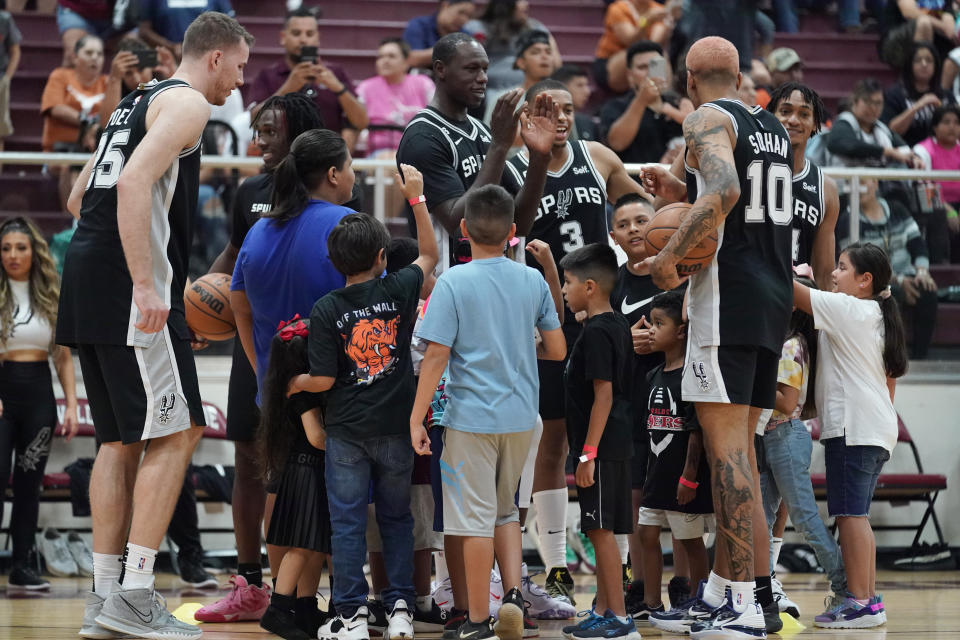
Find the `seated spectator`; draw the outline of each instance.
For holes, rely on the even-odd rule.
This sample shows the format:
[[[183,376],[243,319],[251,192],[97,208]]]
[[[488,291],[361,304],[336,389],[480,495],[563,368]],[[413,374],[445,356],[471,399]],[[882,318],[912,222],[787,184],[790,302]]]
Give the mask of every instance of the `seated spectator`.
[[[525,91],[537,83],[550,77],[556,67],[551,44],[552,40],[547,32],[538,30],[524,32],[518,40],[514,63],[514,67],[522,73],[520,87]],[[483,120],[489,124],[497,100],[504,94],[516,87],[506,87],[497,89],[487,89],[485,96],[485,111]],[[521,144],[518,140],[517,147]]]
[[[409,63],[411,67],[429,69],[431,65],[433,46],[440,38],[451,33],[462,31],[464,26],[474,15],[475,5],[473,0],[441,0],[438,11],[432,14],[413,18],[408,22],[403,35],[403,39],[410,47]]]
[[[640,41],[631,45],[627,52],[628,78],[631,90],[628,94],[608,101],[602,108],[600,114],[601,132],[608,145],[617,153],[624,163],[642,163],[659,162],[666,151],[671,140],[682,135],[680,110],[663,99],[661,94],[667,87],[665,78],[652,79],[649,74],[652,60],[663,60],[661,45],[650,41]]]
[[[114,0],[58,0],[57,6],[56,19],[63,46],[63,54],[62,67],[73,67],[77,41],[85,35],[93,35],[105,41],[116,34],[113,24]]]
[[[252,83],[247,98],[247,103],[254,102],[253,115],[257,113],[260,105],[269,97],[294,92],[302,92],[314,100],[327,127],[341,134],[351,150],[354,145],[359,132],[368,126],[369,121],[365,107],[356,97],[353,84],[343,68],[314,56],[303,57],[301,52],[304,47],[319,47],[320,39],[316,15],[311,9],[301,8],[287,13],[281,36],[281,44],[285,51],[284,59],[261,70]]]
[[[880,54],[882,60],[896,69],[902,69],[910,58],[911,45],[915,42],[933,42],[942,59],[946,57],[956,42],[954,18],[946,0],[887,0],[884,24],[885,29],[881,37]]]
[[[234,16],[234,11],[229,0],[193,0],[186,2],[179,0],[139,0],[139,36],[150,45],[168,48],[179,62],[181,56],[181,49],[185,31],[195,18],[205,11],[215,11]]]
[[[880,119],[884,102],[882,89],[876,79],[868,78],[857,82],[852,93],[850,110],[842,113],[837,117],[828,137],[827,148],[834,157],[832,163],[850,166],[880,166],[892,163],[918,168],[921,163],[900,136],[888,128]]]
[[[604,22],[604,32],[599,41],[595,52],[594,77],[597,83],[616,93],[622,93],[629,90],[627,50],[633,44],[639,41],[652,41],[658,43],[662,50],[666,45],[672,33],[667,21],[668,15],[666,7],[651,0],[616,0],[607,7]]]
[[[770,94],[769,90],[772,86],[772,77],[768,68],[763,59],[754,58],[751,62],[751,66],[749,73],[745,73],[744,76],[749,75],[753,83],[757,93],[756,101],[759,106],[765,108],[770,100]]]
[[[773,50],[766,59],[766,65],[770,73],[770,85],[773,89],[786,82],[803,82],[803,61],[794,49],[783,47]]]
[[[877,245],[885,249],[889,257],[894,277],[891,283],[891,291],[907,315],[913,318],[911,358],[918,359],[926,358],[935,327],[937,308],[937,286],[930,274],[927,248],[917,223],[906,208],[898,200],[882,198],[878,192],[878,181],[874,179],[861,179],[860,211],[856,213],[860,219],[859,242]],[[849,232],[851,211],[848,205],[842,212],[836,226],[838,237],[837,247],[841,251],[853,241],[845,235]]]
[[[480,19],[468,21],[463,30],[471,35],[484,46],[489,60],[488,75],[488,106],[494,102],[490,97],[490,90],[507,90],[524,84],[524,73],[516,64],[521,43],[521,38],[530,31],[540,31],[546,33],[554,68],[560,67],[562,61],[557,44],[547,28],[539,21],[529,16],[529,2],[525,0],[491,0]]]
[[[575,111],[575,127],[569,138],[575,140],[599,141],[599,128],[596,119],[586,110],[592,91],[589,75],[583,68],[577,65],[568,64],[563,65],[552,74],[551,78],[563,83],[571,94]]]
[[[839,27],[841,31],[849,33],[860,33],[863,29],[860,20],[861,0],[840,0],[836,3]],[[778,31],[788,33],[795,33],[799,31],[796,0],[773,0],[772,4]],[[881,20],[885,2],[892,2],[896,0],[865,0],[864,4],[875,20]],[[821,0],[819,1],[805,3],[807,8],[812,8],[811,5],[816,5],[816,9],[827,9],[828,2]]]
[[[4,138],[10,136],[13,132],[13,127],[10,115],[10,84],[19,64],[21,53],[20,44],[22,37],[10,13],[5,10],[5,0],[0,0],[0,152],[3,151]]]
[[[884,91],[884,107],[881,118],[894,132],[902,136],[907,144],[913,146],[930,136],[933,112],[943,104],[952,104],[954,100],[952,95],[939,87],[940,69],[940,58],[935,48],[929,43],[914,43],[910,57],[902,69],[901,81]]]
[[[746,106],[750,107],[757,106],[757,89],[753,80],[749,74],[743,74],[741,84],[738,90],[738,97]]]
[[[95,136],[81,136],[89,132],[95,132],[99,125],[100,106],[105,94],[107,78],[102,72],[104,61],[103,41],[96,36],[88,35],[78,40],[75,47],[75,68],[60,67],[52,71],[45,86],[41,101],[41,114],[44,119],[42,139],[42,150],[49,152],[55,150],[55,144],[67,145],[73,152],[81,149],[92,151],[95,145]]]
[[[148,82],[155,78],[164,79],[172,75],[176,67],[172,52],[162,47],[156,49],[156,65],[141,65],[141,59],[147,58],[154,49],[138,38],[128,37],[120,41],[117,46],[117,52],[112,62],[104,99],[101,105],[101,113],[111,114],[122,98],[135,89],[139,84]]]
[[[954,251],[960,231],[960,218],[957,213],[960,208],[960,182],[952,181],[942,181],[936,183],[940,190],[940,206],[933,209],[926,227],[926,237],[931,260],[935,263],[948,262],[953,258],[960,257],[960,251]],[[957,140],[960,135],[960,108],[956,105],[938,107],[933,114],[931,122],[933,135],[915,146],[914,151],[922,160],[924,169],[960,171],[960,145]]]
[[[768,27],[758,28],[757,0],[684,0],[682,15],[678,21],[671,37],[670,50],[670,60],[679,64],[687,48],[702,37],[713,36],[723,37],[734,44],[739,54],[740,70],[745,73],[750,71],[753,58],[754,43],[758,32],[762,32],[760,51],[765,50],[770,43],[769,39]]]
[[[371,127],[367,143],[367,155],[376,158],[394,158],[405,126],[417,112],[426,106],[432,98],[435,88],[433,82],[425,75],[412,75],[408,73],[410,50],[409,46],[404,40],[397,38],[387,38],[381,42],[377,52],[376,67],[377,76],[365,80],[357,85],[357,95],[366,106]],[[374,130],[373,126],[390,128]]]

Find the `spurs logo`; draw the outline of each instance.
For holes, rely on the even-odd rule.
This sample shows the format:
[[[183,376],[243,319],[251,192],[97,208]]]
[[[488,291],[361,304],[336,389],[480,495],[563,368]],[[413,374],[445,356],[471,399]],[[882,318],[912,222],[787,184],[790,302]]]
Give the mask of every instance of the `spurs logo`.
[[[167,424],[171,418],[171,414],[176,404],[176,394],[172,393],[161,396],[159,408],[159,416],[158,420],[160,424]]]
[[[42,461],[49,455],[52,436],[52,427],[44,427],[39,430],[34,438],[28,445],[16,461],[16,465],[20,467],[24,472],[37,470]]]
[[[568,210],[573,202],[573,194],[572,189],[568,188],[558,192],[557,197],[557,207],[556,214],[558,219],[565,219],[569,214]]]
[[[708,391],[710,387],[710,383],[705,372],[704,362],[693,362],[693,372],[699,381],[699,385],[702,391]]]

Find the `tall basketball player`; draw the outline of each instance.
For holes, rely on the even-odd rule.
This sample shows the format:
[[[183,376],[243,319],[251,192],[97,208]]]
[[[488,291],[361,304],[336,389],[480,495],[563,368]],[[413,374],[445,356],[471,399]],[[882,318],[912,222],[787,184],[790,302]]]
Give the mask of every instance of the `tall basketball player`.
[[[525,108],[531,111],[542,93],[559,106],[559,115],[542,194],[532,226],[527,234],[528,239],[538,239],[547,243],[557,264],[568,253],[588,244],[608,241],[606,202],[614,203],[625,193],[645,194],[642,187],[628,175],[621,160],[607,147],[597,142],[568,140],[575,118],[572,94],[560,81],[548,79],[534,84],[526,93]],[[563,380],[564,362],[539,361],[540,387],[540,414],[544,426],[536,458],[533,491],[542,558],[548,570],[545,586],[547,593],[556,601],[550,606],[532,605],[531,613],[545,617],[567,618],[573,616],[573,580],[565,565],[567,492],[564,467],[568,449],[563,404],[564,391]],[[525,148],[507,162],[508,175],[519,185],[524,183],[534,161]],[[580,325],[568,308],[564,315],[564,329],[569,351],[580,332]],[[528,259],[529,266],[539,267],[534,260]]]
[[[169,80],[143,85],[123,99],[108,120],[95,155],[86,164],[70,196],[70,209],[80,220],[65,259],[56,342],[77,348],[100,447],[92,474],[90,490],[94,540],[94,590],[88,594],[80,636],[90,638],[129,636],[182,640],[201,637],[200,628],[177,621],[154,594],[153,564],[179,493],[186,467],[205,423],[182,299],[197,201],[200,160],[200,137],[210,115],[209,103],[222,105],[231,91],[243,84],[243,72],[253,39],[232,17],[209,11],[198,17],[186,31],[181,65]]]
[[[705,434],[712,477],[718,531],[715,566],[697,601],[686,610],[651,615],[651,621],[679,622],[688,627],[694,638],[727,637],[766,638],[764,612],[755,600],[754,547],[765,555],[768,543],[765,528],[753,529],[760,484],[751,439],[762,410],[774,408],[778,360],[792,307],[792,275],[791,271],[793,154],[787,132],[773,115],[757,107],[747,107],[736,99],[740,81],[738,52],[728,40],[709,36],[695,42],[687,54],[688,93],[698,109],[684,121],[686,196],[692,207],[664,249],[652,260],[651,274],[658,286],[668,290],[681,283],[675,265],[704,237],[715,232],[719,237],[718,252],[708,268],[690,279],[688,309],[690,328],[682,391],[685,400],[694,401]],[[769,575],[761,575],[765,588],[769,591]]]

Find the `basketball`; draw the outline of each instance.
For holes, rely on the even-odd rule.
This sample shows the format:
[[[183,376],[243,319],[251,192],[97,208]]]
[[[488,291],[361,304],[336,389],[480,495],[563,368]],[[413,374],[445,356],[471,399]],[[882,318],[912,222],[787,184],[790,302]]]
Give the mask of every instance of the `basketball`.
[[[185,299],[185,312],[187,324],[196,335],[212,341],[220,341],[232,338],[236,332],[235,320],[230,304],[230,288],[231,276],[223,273],[211,273],[203,276],[191,283]]]
[[[692,206],[688,203],[678,202],[662,207],[647,225],[645,236],[645,244],[648,257],[657,255],[667,244],[682,222],[684,216]],[[714,232],[707,236],[691,249],[684,258],[677,263],[677,271],[680,276],[689,276],[698,273],[711,262],[716,252],[718,241],[718,235]]]

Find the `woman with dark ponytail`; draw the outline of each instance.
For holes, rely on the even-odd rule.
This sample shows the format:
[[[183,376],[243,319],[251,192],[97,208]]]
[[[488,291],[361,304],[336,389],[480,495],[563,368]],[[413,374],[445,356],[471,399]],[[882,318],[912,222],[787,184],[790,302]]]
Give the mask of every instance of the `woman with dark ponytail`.
[[[820,440],[825,446],[828,513],[836,519],[848,586],[846,597],[838,597],[824,613],[815,617],[814,625],[829,628],[864,628],[877,626],[887,621],[882,599],[875,589],[876,551],[874,535],[867,516],[878,476],[897,441],[898,421],[893,402],[896,379],[906,373],[907,360],[904,330],[897,304],[890,291],[892,269],[885,251],[877,245],[854,243],[842,252],[833,276],[834,292],[817,291],[794,281],[795,307],[813,315],[816,328],[820,330],[815,396],[822,427]]]

